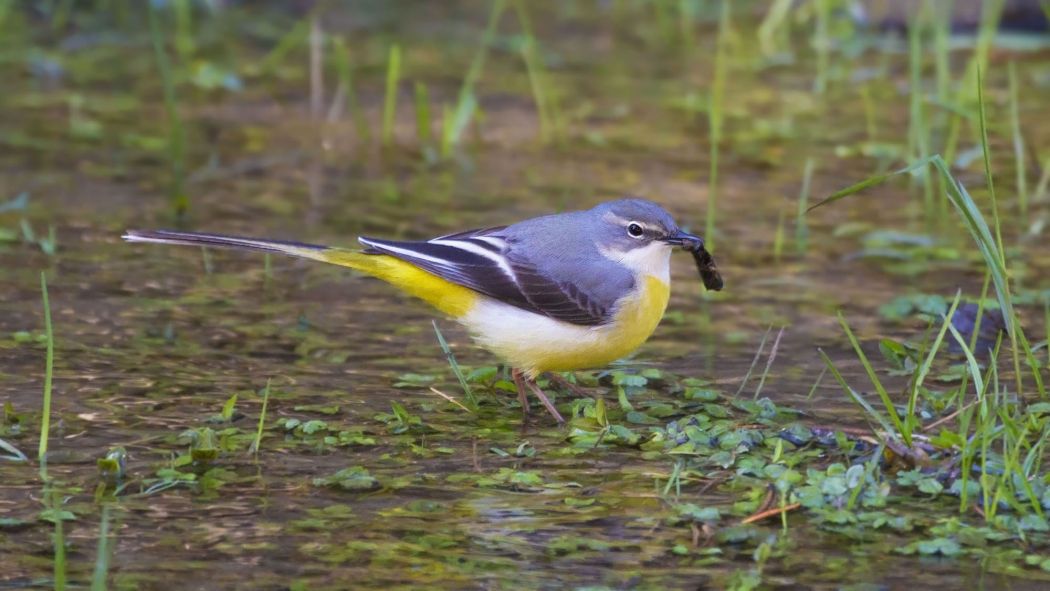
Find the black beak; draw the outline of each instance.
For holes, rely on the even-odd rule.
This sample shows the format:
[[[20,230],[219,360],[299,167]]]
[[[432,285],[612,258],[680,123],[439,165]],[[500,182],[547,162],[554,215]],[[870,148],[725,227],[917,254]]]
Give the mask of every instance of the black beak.
[[[697,268],[705,288],[716,291],[723,289],[724,283],[711,254],[706,249],[703,238],[677,230],[663,240],[670,245],[679,246],[692,253]]]
[[[674,246],[679,246],[692,252],[697,252],[705,249],[705,244],[703,238],[679,230],[678,230],[664,238],[664,242]]]

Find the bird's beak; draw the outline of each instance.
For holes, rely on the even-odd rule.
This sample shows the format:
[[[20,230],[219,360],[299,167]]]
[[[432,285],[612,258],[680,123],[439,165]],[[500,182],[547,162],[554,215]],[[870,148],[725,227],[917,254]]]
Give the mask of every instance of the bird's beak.
[[[662,240],[671,246],[679,246],[691,252],[697,252],[705,249],[705,243],[703,238],[679,230],[677,230]]]

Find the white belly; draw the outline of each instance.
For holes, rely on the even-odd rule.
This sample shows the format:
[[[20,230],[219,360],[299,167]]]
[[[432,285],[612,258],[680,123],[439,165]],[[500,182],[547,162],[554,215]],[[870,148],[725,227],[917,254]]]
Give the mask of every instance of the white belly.
[[[664,313],[669,295],[668,285],[656,277],[648,276],[634,295],[623,300],[617,306],[614,317],[609,323],[596,326],[583,326],[561,321],[499,302],[487,297],[481,297],[468,313],[458,319],[471,331],[478,343],[514,367],[523,370],[532,378],[544,371],[565,371],[601,367],[634,351],[651,335]]]

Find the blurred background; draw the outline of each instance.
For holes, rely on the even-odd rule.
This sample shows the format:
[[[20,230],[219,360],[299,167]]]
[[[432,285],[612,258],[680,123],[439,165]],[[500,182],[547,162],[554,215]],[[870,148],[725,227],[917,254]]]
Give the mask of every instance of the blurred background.
[[[122,588],[337,588],[353,579],[381,586],[423,584],[468,588],[481,573],[497,572],[476,588],[562,588],[565,581],[622,588],[650,579],[660,588],[728,586],[739,563],[752,564],[753,536],[724,552],[670,558],[700,527],[667,527],[651,482],[668,468],[633,448],[577,459],[582,447],[562,449],[563,434],[543,429],[522,443],[515,409],[491,409],[482,422],[449,412],[428,388],[458,392],[426,309],[380,285],[335,268],[233,253],[125,245],[118,236],[127,228],[179,228],[352,246],[359,234],[414,239],[585,207],[623,195],[641,195],[667,206],[682,225],[705,237],[727,281],[719,295],[702,291],[688,257],[675,257],[673,297],[665,322],[624,371],[652,368],[703,381],[714,392],[761,395],[824,419],[863,425],[862,414],[822,372],[821,346],[852,380],[864,375],[834,313],[844,312],[872,354],[914,370],[884,340],[917,338],[960,288],[968,301],[980,301],[985,274],[980,253],[945,193],[950,181],[927,165],[808,214],[807,208],[838,190],[938,155],[989,218],[996,212],[1022,322],[1033,335],[1046,335],[1050,264],[1045,246],[1050,218],[1050,44],[1046,0],[769,0],[447,0],[259,1],[187,0],[0,0],[0,397],[7,405],[1,436],[26,450],[43,383],[40,271],[47,271],[56,335],[56,423],[49,470],[68,487],[72,577],[88,580],[101,511],[92,499],[97,460],[120,445],[148,496],[123,499],[113,579]],[[896,540],[849,548],[823,530],[783,551],[767,570],[784,587],[837,582],[961,586],[984,574],[1024,589],[1017,562],[899,560],[899,573],[884,569]],[[261,468],[235,459],[191,496],[172,459],[187,447],[180,434],[208,423],[235,392],[254,421],[267,379],[274,385],[273,420],[310,416],[330,422],[335,443],[274,432]],[[15,583],[51,585],[51,530],[33,521],[42,495],[36,470],[0,463],[0,556]],[[528,464],[551,482],[572,482],[621,500],[570,515],[565,505],[510,485],[498,491],[436,480],[477,461],[484,470]],[[394,493],[354,502],[309,483],[349,463],[365,465]],[[495,361],[450,322],[438,321],[458,360],[467,370],[491,368]],[[392,399],[421,416],[434,432],[386,430]],[[222,445],[242,451],[248,440],[229,431]],[[703,484],[706,503],[734,502]],[[988,163],[979,125],[982,105],[987,123]],[[581,531],[614,547],[577,542]],[[902,374],[889,372],[890,387],[904,387]],[[1045,336],[1033,336],[1036,350],[1045,357]],[[425,538],[435,528],[451,538]]]

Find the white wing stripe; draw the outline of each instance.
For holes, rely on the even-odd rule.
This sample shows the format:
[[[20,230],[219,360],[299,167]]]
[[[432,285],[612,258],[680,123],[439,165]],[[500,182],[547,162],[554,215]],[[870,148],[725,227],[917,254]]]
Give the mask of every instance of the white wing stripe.
[[[457,248],[485,258],[492,261],[497,264],[504,273],[517,284],[516,276],[503,255],[492,251],[483,247],[464,240],[452,240],[436,239],[429,241],[430,243]]]
[[[488,243],[501,250],[506,247],[506,241],[501,238],[493,236],[482,236],[473,236],[472,239]]]
[[[414,258],[424,260],[447,267],[455,267],[455,265],[444,259],[423,254],[415,250],[398,247],[387,243],[373,245],[371,241],[361,238],[360,241],[364,244],[381,250],[385,250],[400,254],[410,258]]]

